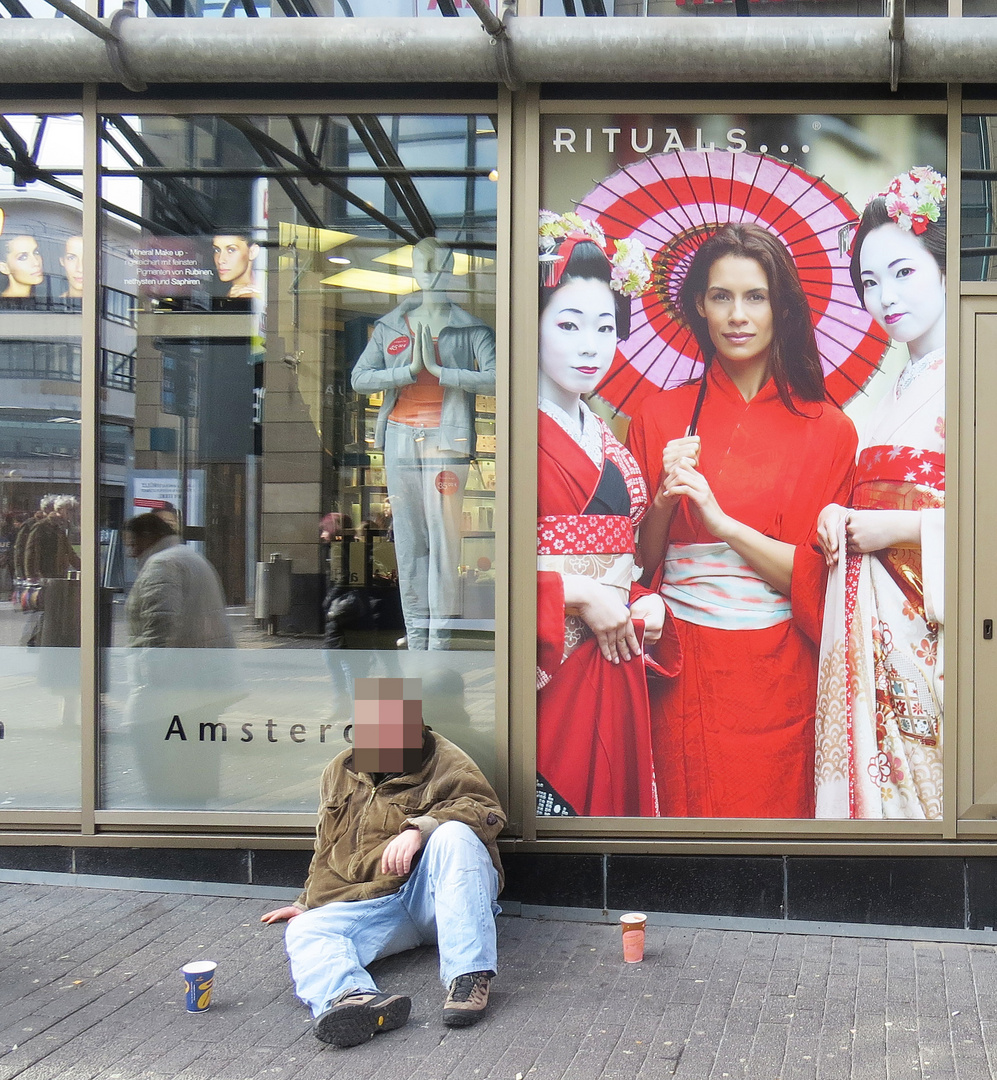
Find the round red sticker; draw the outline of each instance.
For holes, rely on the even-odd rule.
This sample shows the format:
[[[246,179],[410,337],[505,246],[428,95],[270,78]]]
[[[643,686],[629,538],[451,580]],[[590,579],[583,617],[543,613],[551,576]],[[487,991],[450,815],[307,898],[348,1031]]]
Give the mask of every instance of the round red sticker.
[[[409,338],[405,336],[399,336],[388,345],[386,350],[389,355],[396,355],[404,351],[409,346]]]
[[[435,480],[435,485],[438,491],[444,495],[452,495],[456,493],[458,489],[459,483],[457,475],[453,472],[448,470],[443,470],[437,476]]]

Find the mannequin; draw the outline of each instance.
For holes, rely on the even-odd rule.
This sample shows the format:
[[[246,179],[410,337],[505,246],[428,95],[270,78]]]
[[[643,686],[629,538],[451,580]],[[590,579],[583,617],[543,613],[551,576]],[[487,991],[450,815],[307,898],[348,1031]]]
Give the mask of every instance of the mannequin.
[[[426,238],[413,247],[413,274],[420,291],[380,319],[352,374],[352,387],[360,394],[385,393],[377,420],[375,448],[383,449],[407,645],[410,650],[450,648],[450,620],[460,617],[458,575],[461,515],[468,468],[475,449],[475,395],[495,392],[495,331],[448,299],[444,284],[453,264],[453,253],[433,238]]]

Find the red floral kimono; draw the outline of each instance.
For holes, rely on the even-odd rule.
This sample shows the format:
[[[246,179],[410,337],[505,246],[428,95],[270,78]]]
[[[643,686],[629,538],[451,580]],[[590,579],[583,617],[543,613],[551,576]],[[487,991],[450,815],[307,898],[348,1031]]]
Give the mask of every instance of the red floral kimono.
[[[716,542],[683,500],[672,521],[661,584],[680,638],[684,666],[676,679],[661,683],[652,700],[652,737],[660,807],[662,816],[799,818],[814,816],[814,721],[817,675],[816,643],[803,632],[793,598],[784,597],[756,575],[726,544]],[[700,468],[725,513],[771,538],[800,547],[810,536],[820,510],[829,502],[844,500],[849,492],[857,439],[853,423],[833,404],[793,401],[801,416],[788,411],[771,380],[747,403],[718,363],[711,366],[707,393],[697,429],[702,441]],[[630,427],[628,443],[653,492],[660,486],[663,448],[687,432],[698,388],[691,385],[660,393],[642,404]],[[807,625],[816,637],[817,618],[809,611]]]
[[[562,574],[584,575],[621,590],[622,598],[632,600],[649,592],[633,582],[634,526],[646,512],[647,492],[637,465],[603,422],[586,410],[586,424],[594,424],[602,441],[600,468],[567,431],[542,411],[538,418],[538,666],[537,733],[538,809],[539,815],[654,816],[657,812],[653,774],[646,665],[652,662],[645,656],[615,665],[602,658],[595,636],[577,616],[565,616]],[[642,623],[635,622],[640,637]]]

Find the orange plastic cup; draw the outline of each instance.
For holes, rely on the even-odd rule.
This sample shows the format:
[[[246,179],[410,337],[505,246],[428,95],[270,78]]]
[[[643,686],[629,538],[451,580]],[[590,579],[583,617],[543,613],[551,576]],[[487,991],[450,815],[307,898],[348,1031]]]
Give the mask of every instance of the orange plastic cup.
[[[629,963],[637,963],[643,961],[645,936],[645,928],[647,916],[643,913],[631,912],[621,916],[620,921],[622,928],[624,962]]]

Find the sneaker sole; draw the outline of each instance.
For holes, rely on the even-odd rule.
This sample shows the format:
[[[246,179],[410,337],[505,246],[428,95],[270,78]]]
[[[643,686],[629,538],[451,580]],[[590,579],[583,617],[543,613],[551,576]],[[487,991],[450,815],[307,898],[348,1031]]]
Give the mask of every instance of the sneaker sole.
[[[411,1007],[411,999],[401,996],[396,996],[376,1006],[359,1004],[339,1007],[319,1019],[314,1029],[316,1037],[321,1041],[339,1048],[346,1048],[362,1044],[381,1032],[397,1029],[407,1023]]]
[[[484,1009],[480,1010],[468,1010],[444,1009],[442,1018],[445,1025],[451,1027],[468,1027],[477,1023],[484,1016]]]

